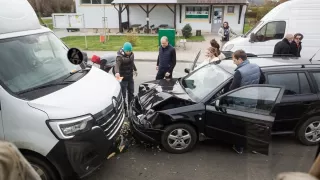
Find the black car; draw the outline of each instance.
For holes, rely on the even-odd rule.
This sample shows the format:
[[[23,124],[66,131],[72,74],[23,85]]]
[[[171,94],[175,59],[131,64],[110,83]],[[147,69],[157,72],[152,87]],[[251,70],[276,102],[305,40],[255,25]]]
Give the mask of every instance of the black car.
[[[298,140],[305,145],[315,145],[320,142],[320,101],[319,97],[320,87],[320,62],[291,58],[268,58],[250,57],[249,62],[258,64],[264,73],[266,80],[265,84],[245,86],[229,92],[225,91],[231,84],[236,66],[232,60],[224,60],[217,64],[209,64],[194,71],[182,78],[166,80],[168,79],[147,82],[140,85],[138,94],[132,103],[129,112],[131,122],[135,137],[145,141],[161,144],[168,151],[174,153],[183,153],[192,149],[198,140],[202,141],[211,138],[224,141],[228,143],[240,145],[264,154],[268,154],[268,149],[272,134],[295,134]]]

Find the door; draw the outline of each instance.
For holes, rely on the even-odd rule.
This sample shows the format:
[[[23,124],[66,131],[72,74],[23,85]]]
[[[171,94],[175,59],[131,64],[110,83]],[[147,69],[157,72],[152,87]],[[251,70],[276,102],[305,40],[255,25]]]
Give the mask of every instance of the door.
[[[275,122],[273,128],[273,134],[283,134],[294,133],[295,128],[299,121],[302,120],[308,114],[316,108],[319,104],[319,99],[316,93],[312,91],[309,81],[305,72],[293,72],[271,73],[267,73],[267,83],[274,85],[281,85],[285,87],[284,95],[280,103],[276,105],[273,111],[276,115]]]
[[[274,48],[276,43],[277,43],[283,39],[285,35],[286,26],[286,22],[284,21],[272,21],[274,22],[269,22],[267,23],[258,30],[255,34],[255,40],[251,42],[251,51],[253,52],[249,52],[247,53],[260,54],[273,54]]]
[[[224,10],[224,8],[222,7],[215,7],[213,8],[212,21],[212,33],[218,33],[218,32],[220,28],[223,24]]]
[[[284,91],[283,87],[268,85],[252,85],[239,88],[219,97],[206,105],[205,133],[209,137],[248,148],[248,149],[256,151],[264,154],[268,154],[269,145],[271,138],[271,129],[275,118],[273,114],[271,114],[272,110],[276,104],[280,102]]]

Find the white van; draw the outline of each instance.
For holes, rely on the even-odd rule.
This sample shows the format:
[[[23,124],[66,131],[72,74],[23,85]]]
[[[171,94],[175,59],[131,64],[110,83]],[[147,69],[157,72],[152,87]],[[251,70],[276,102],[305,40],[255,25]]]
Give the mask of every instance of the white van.
[[[0,84],[0,139],[14,143],[21,151],[40,175],[42,179],[53,180],[82,178],[88,175],[100,166],[110,153],[124,120],[123,103],[119,82],[111,75],[95,67],[82,69],[79,65],[75,65],[69,62],[67,55],[69,49],[48,29],[40,26],[37,16],[27,0],[0,0]]]
[[[302,47],[301,56],[308,59],[315,55],[320,48],[320,0],[291,0],[277,6],[264,16],[258,24],[244,35],[243,35],[232,40],[225,44],[223,48],[224,51],[235,51],[239,49],[244,49],[247,53],[258,54],[273,54],[275,44],[283,39],[285,35],[289,33],[293,34],[297,33],[301,33],[305,36],[302,42]],[[320,58],[319,53],[315,58],[319,60]]]

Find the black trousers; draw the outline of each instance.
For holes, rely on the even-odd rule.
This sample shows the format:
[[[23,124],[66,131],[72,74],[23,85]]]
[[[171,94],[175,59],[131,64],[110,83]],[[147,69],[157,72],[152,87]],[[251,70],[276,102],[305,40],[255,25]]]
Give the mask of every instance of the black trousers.
[[[133,77],[132,77],[125,79],[120,82],[122,94],[124,99],[124,107],[127,111],[127,105],[129,104],[129,106],[134,97],[134,82]],[[127,94],[128,92],[128,104],[126,102]]]
[[[156,80],[164,79],[165,77],[165,75],[168,71],[170,73],[169,77],[167,77],[171,79],[172,77],[172,70],[171,72],[169,66],[168,68],[160,67],[159,68],[158,72],[156,76]]]

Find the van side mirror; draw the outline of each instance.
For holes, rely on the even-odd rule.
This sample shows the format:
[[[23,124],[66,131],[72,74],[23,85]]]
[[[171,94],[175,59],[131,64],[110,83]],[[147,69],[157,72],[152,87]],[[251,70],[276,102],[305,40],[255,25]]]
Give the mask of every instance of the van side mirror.
[[[256,40],[256,34],[255,33],[251,33],[249,42],[254,43]]]
[[[184,69],[185,73],[189,74],[190,73],[190,69],[188,68],[186,68]]]

